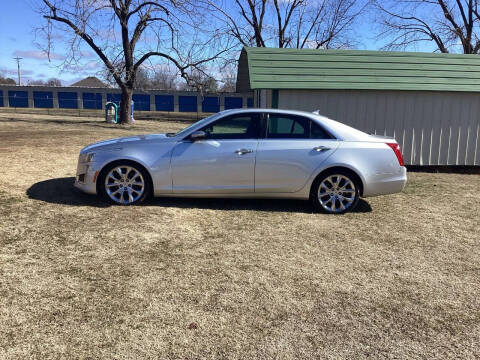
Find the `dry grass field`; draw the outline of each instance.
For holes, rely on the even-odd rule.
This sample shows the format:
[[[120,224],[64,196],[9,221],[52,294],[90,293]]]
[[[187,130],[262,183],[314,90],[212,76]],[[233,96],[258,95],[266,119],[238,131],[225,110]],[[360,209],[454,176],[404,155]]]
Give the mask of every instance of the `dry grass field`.
[[[141,121],[133,127],[117,127],[92,119],[0,113],[0,359],[248,359],[471,358],[480,358],[480,175],[411,173],[404,193],[364,200],[356,212],[339,217],[311,213],[309,205],[302,201],[157,199],[147,205],[132,208],[108,206],[93,197],[73,191],[72,186],[79,149],[96,140],[139,133],[173,131],[185,125],[180,123]]]

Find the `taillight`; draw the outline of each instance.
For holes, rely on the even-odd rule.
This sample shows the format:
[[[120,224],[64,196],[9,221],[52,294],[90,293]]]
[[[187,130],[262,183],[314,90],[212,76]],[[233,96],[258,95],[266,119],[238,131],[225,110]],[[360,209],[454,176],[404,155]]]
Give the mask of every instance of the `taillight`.
[[[404,166],[404,162],[401,150],[399,144],[395,143],[386,143],[394,152],[398,160],[400,166]]]

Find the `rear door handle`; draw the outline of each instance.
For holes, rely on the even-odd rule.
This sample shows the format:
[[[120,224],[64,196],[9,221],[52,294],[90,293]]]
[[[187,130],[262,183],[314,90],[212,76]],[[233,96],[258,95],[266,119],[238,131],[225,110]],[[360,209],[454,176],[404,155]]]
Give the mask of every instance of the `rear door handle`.
[[[245,149],[241,148],[243,149],[239,149],[234,152],[239,155],[243,155],[249,153],[253,153],[253,150],[251,149]]]
[[[330,150],[331,148],[324,146],[316,146],[318,147],[314,147],[313,150],[319,152]]]

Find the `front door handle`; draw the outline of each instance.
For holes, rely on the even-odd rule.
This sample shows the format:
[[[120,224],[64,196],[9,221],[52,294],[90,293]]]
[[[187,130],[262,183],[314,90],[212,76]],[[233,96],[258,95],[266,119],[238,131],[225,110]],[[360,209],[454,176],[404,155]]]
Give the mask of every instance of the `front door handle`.
[[[253,150],[251,149],[245,149],[241,148],[243,149],[239,149],[234,152],[239,155],[243,155],[249,153],[253,153]]]
[[[330,148],[325,146],[316,146],[318,147],[314,147],[313,150],[319,152],[330,150]]]

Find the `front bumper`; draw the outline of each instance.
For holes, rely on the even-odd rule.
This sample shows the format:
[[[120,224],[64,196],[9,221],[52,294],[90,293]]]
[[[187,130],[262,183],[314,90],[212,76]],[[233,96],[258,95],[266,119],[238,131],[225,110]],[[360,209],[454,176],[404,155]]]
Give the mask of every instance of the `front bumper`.
[[[96,184],[97,178],[100,170],[97,164],[93,163],[80,163],[77,165],[77,169],[76,176],[74,186],[78,189],[86,193],[93,194],[97,194]]]

